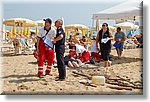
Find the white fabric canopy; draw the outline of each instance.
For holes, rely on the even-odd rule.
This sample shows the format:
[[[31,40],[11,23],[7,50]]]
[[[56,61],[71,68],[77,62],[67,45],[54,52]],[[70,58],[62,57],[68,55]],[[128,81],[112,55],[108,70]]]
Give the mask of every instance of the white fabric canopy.
[[[133,21],[134,17],[139,16],[141,16],[143,3],[144,2],[131,0],[129,1],[127,3],[127,1],[112,7],[107,9],[93,14],[93,19],[103,19],[108,20],[123,19],[130,20],[132,19]]]

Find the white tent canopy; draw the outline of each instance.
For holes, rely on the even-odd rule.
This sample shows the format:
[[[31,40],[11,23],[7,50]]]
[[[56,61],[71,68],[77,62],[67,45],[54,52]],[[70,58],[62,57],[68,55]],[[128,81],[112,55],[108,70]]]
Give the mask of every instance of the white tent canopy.
[[[129,1],[127,3],[127,1],[112,7],[107,9],[93,14],[93,19],[103,19],[108,20],[112,19],[110,20],[123,19],[130,20],[132,19],[133,21],[134,17],[141,16],[142,11],[142,7],[143,3],[144,2],[131,0]]]

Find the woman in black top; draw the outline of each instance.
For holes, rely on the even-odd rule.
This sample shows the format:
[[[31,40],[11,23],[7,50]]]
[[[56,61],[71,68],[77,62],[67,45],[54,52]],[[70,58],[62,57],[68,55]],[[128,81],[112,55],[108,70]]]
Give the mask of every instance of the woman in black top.
[[[96,39],[96,46],[98,49],[98,42],[100,44],[100,48],[101,56],[104,61],[105,72],[106,71],[107,72],[109,64],[110,65],[111,65],[111,61],[109,61],[109,57],[111,49],[111,40],[113,40],[112,32],[111,34],[109,31],[108,24],[107,23],[103,23],[102,25],[102,29],[98,32]]]

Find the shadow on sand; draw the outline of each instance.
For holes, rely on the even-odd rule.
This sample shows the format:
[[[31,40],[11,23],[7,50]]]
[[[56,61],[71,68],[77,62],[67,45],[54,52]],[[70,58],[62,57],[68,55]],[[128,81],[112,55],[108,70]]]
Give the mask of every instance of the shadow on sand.
[[[113,56],[113,59],[115,60],[112,61],[113,65],[116,64],[128,63],[140,61],[142,62],[143,60],[143,58],[138,58],[124,57],[120,58],[122,59],[117,59],[117,56]]]
[[[37,75],[29,74],[27,75],[10,75],[2,77],[2,79],[5,79],[9,78],[7,79],[12,78],[17,78],[17,80],[9,80],[9,83],[21,83],[26,82],[37,81],[42,80],[40,81],[45,81],[45,79],[37,77]],[[21,78],[23,79],[20,79]]]

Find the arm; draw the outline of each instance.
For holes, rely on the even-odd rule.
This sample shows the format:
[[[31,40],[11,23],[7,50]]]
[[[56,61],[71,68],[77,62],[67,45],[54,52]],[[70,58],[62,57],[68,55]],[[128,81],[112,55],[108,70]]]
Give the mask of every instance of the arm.
[[[122,41],[123,43],[126,39],[125,35]]]
[[[54,40],[55,42],[61,40],[63,38],[63,34],[61,34],[56,38]]]
[[[114,39],[112,33],[109,33],[109,37],[111,41],[112,40]]]

